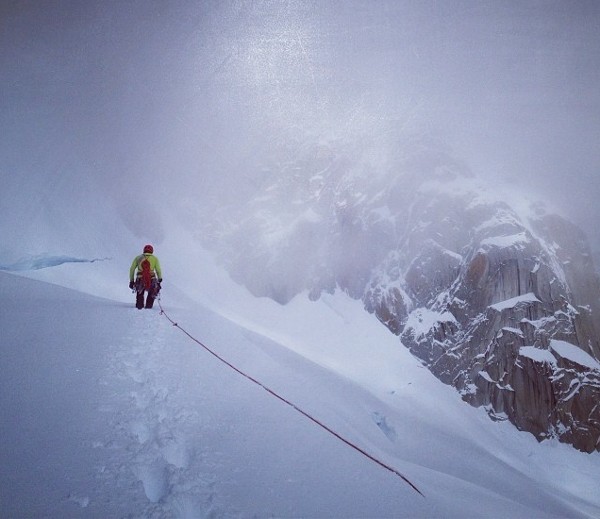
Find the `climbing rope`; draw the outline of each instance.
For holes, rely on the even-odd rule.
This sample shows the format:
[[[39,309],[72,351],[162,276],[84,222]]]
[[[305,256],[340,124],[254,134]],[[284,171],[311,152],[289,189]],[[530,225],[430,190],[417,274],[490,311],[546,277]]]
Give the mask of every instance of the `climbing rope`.
[[[196,338],[183,328],[168,315],[163,308],[159,296],[158,301],[160,310],[160,314],[165,316],[168,321],[193,341],[221,362],[239,374],[260,387],[279,400],[292,408],[322,428],[347,445],[360,453],[372,461],[399,477],[419,494],[424,497],[423,493],[404,475],[394,468],[375,457],[345,438],[325,424],[274,391],[253,377],[244,372],[215,352]]]

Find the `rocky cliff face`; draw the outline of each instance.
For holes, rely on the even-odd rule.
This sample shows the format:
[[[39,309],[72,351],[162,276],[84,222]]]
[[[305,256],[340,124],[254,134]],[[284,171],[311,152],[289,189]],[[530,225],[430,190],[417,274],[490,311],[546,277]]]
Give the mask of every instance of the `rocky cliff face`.
[[[475,203],[464,205],[463,219],[469,219],[469,213],[480,213],[483,217],[479,225],[472,227],[460,252],[461,258],[453,263],[443,261],[442,251],[424,247],[408,269],[405,279],[408,294],[416,308],[408,314],[402,324],[396,324],[403,343],[443,381],[455,386],[470,404],[485,407],[494,419],[508,419],[520,429],[532,432],[539,439],[554,436],[587,452],[600,449],[600,375],[598,331],[598,303],[599,285],[584,238],[574,226],[556,216],[534,215],[526,225],[506,204]],[[432,273],[431,264],[437,265],[439,270]],[[568,231],[561,236],[555,229]]]
[[[535,207],[517,211],[517,201],[501,199],[445,154],[423,149],[386,158],[387,170],[377,166],[371,155],[357,145],[339,153],[331,146],[306,148],[292,161],[266,164],[253,176],[254,196],[222,208],[204,231],[234,277],[258,296],[269,296],[283,304],[303,290],[316,299],[322,291],[340,289],[363,301],[367,311],[371,312],[443,382],[453,385],[471,405],[484,406],[493,420],[509,420],[519,428],[533,433],[539,440],[553,436],[584,451],[600,450],[600,285],[584,235],[567,220]]]

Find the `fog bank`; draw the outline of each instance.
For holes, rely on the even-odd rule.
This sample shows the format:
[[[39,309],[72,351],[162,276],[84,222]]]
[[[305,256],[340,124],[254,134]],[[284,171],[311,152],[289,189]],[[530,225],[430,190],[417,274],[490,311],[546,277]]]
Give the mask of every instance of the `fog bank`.
[[[0,126],[4,138],[0,143],[1,206],[0,225],[9,250],[30,241],[29,254],[43,241],[44,227],[64,227],[64,221],[78,221],[84,230],[86,219],[117,215],[135,236],[147,236],[159,243],[167,231],[159,214],[190,204],[219,206],[222,197],[253,195],[263,164],[290,161],[314,145],[349,142],[367,145],[372,163],[385,167],[399,140],[429,142],[431,147],[448,150],[478,175],[549,201],[585,228],[596,251],[600,250],[599,218],[600,110],[600,32],[600,5],[593,2],[532,1],[513,3],[454,1],[397,2],[235,1],[144,3],[63,1],[4,3],[0,10]],[[66,193],[74,200],[70,207],[56,207]],[[79,232],[76,227],[64,230],[65,235]]]

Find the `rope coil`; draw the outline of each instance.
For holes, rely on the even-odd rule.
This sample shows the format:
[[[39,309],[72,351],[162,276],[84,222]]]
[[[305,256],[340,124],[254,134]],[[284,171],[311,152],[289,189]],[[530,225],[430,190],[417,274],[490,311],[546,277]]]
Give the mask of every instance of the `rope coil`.
[[[290,401],[280,395],[253,377],[244,372],[212,350],[171,319],[162,306],[160,298],[158,299],[160,314],[165,316],[168,321],[188,337],[221,362],[245,378],[257,385],[282,402],[289,406],[344,443],[380,466],[386,469],[399,477],[421,496],[425,497],[423,493],[405,476],[399,471],[370,454],[366,451],[345,438],[325,424],[320,421]]]

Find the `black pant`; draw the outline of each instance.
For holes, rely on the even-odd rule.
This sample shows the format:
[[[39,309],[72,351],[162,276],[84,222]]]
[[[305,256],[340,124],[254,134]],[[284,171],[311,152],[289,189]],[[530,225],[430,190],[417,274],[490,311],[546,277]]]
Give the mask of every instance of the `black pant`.
[[[149,309],[153,307],[154,301],[160,289],[158,282],[156,278],[152,278],[151,285],[149,289],[145,287],[142,279],[138,278],[136,282],[136,308],[141,309],[145,308]],[[147,294],[145,299],[145,293]]]

